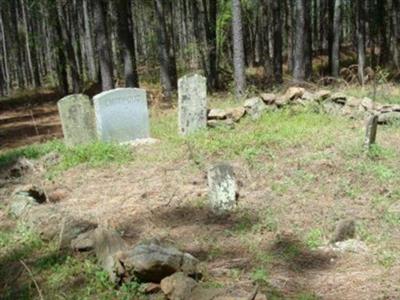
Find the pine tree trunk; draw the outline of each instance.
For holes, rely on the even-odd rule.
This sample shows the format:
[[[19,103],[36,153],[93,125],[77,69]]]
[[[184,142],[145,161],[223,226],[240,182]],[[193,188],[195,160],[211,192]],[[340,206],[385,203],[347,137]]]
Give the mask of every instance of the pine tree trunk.
[[[306,36],[305,29],[305,0],[296,0],[296,24],[295,37],[294,60],[294,65],[293,76],[295,81],[304,81],[306,76],[305,63],[305,34]]]
[[[209,0],[208,11],[208,18],[204,20],[206,24],[207,42],[208,64],[208,74],[207,78],[208,86],[211,90],[215,90],[218,86],[218,74],[217,51],[217,0]]]
[[[281,5],[281,1],[273,1],[273,58],[274,74],[275,80],[278,84],[282,82],[282,28]]]
[[[0,66],[1,77],[3,94],[9,94],[9,90],[11,85],[10,78],[10,74],[8,64],[8,58],[7,43],[5,34],[3,18],[0,10],[0,27],[1,49],[1,54],[2,63]],[[1,63],[1,59],[0,62]]]
[[[393,52],[395,66],[400,70],[400,0],[392,0],[393,2],[392,16],[393,20]]]
[[[163,91],[164,96],[166,100],[171,100],[173,91],[176,90],[177,83],[176,78],[171,72],[174,68],[171,61],[169,39],[167,33],[167,26],[165,18],[165,8],[163,0],[154,0],[155,9],[158,20],[157,25],[157,31],[159,52],[160,66],[160,71],[161,83]]]
[[[25,4],[24,0],[20,0],[22,18],[23,28],[24,34],[25,48],[27,60],[27,64],[29,75],[29,80],[34,87],[36,87],[37,86],[35,80],[33,68],[32,59],[29,42],[29,32],[25,8]]]
[[[91,25],[90,20],[91,18],[89,14],[88,4],[88,0],[84,0],[82,1],[83,9],[84,30],[85,36],[85,49],[87,61],[88,62],[89,78],[92,81],[96,81],[97,77],[97,71],[95,58],[95,54],[93,44],[93,40],[91,32]]]
[[[240,0],[232,0],[232,24],[233,46],[233,59],[234,67],[235,89],[237,98],[240,98],[244,96],[246,89],[245,64],[245,57],[243,39],[242,15],[241,8],[241,4]]]
[[[364,0],[357,0],[357,37],[358,59],[358,74],[359,80],[362,85],[364,85],[364,79],[365,57],[365,13]]]
[[[106,3],[102,0],[94,0],[94,16],[96,39],[96,43],[97,55],[99,59],[101,80],[102,86],[103,91],[109,90],[114,88],[113,71],[113,64],[111,51],[110,46],[108,40],[108,36],[106,16],[106,11],[105,7]]]
[[[137,74],[136,60],[134,34],[132,20],[132,8],[130,0],[118,0],[116,5],[117,11],[117,23],[119,39],[120,41],[123,59],[125,83],[126,87],[139,87],[138,72]]]
[[[342,11],[341,4],[341,0],[335,0],[334,17],[333,29],[334,37],[332,47],[332,66],[331,68],[333,77],[339,77],[340,54],[340,47],[341,25],[341,9]]]

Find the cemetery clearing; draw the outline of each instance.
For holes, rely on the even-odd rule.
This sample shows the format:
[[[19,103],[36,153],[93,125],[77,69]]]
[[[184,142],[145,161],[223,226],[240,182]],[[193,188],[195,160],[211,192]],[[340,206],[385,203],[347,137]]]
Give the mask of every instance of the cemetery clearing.
[[[17,186],[31,183],[43,186],[55,206],[72,214],[116,229],[128,243],[133,244],[145,239],[157,238],[170,243],[198,258],[204,268],[202,281],[211,286],[222,286],[251,292],[255,281],[268,299],[395,299],[399,296],[400,266],[400,207],[400,134],[398,124],[379,126],[376,143],[366,152],[364,147],[365,129],[363,120],[327,114],[312,106],[291,106],[278,110],[264,112],[259,119],[244,118],[232,128],[223,126],[201,131],[186,137],[178,135],[177,109],[160,110],[155,108],[150,110],[151,136],[159,140],[156,144],[137,147],[109,145],[97,143],[70,149],[60,141],[53,141],[23,149],[6,151],[1,154],[2,167],[18,156],[41,160],[51,153],[58,155],[55,163],[15,180],[1,182],[1,199],[8,199]],[[45,298],[54,299],[68,295],[68,299],[146,299],[139,282],[133,282],[115,290],[92,256],[59,249],[59,241],[44,242],[34,233],[7,215],[7,206],[3,205],[0,211],[0,293],[5,299],[38,298],[38,288]],[[238,208],[227,217],[216,216],[210,212],[207,202],[207,170],[212,164],[227,160],[233,167],[238,181],[239,197]],[[346,218],[354,218],[356,222],[356,239],[368,246],[366,251],[338,252],[321,249],[331,239],[337,222]],[[42,104],[52,117],[48,120],[40,117],[38,124],[52,122],[58,129],[55,134],[49,130],[48,138],[62,136],[60,123],[50,104]],[[236,102],[213,98],[210,106],[223,108],[237,106]],[[10,146],[21,146],[21,142],[14,140]],[[27,265],[32,273],[28,273],[21,261]]]

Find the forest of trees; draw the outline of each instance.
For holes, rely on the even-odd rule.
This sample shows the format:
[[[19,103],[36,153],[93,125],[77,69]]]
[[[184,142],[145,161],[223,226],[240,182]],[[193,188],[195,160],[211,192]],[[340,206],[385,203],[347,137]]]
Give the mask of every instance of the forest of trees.
[[[58,87],[63,94],[81,92],[92,83],[100,83],[103,90],[112,89],[116,83],[135,88],[143,78],[159,78],[165,99],[170,99],[177,85],[178,73],[200,71],[206,76],[209,90],[227,89],[232,85],[238,95],[245,94],[247,83],[246,67],[264,67],[263,78],[265,83],[281,83],[286,75],[297,82],[317,80],[323,77],[334,79],[342,77],[343,66],[354,66],[358,83],[366,82],[366,70],[386,69],[398,76],[400,68],[400,0],[112,0],[0,0],[0,94],[5,95],[16,89],[28,89],[40,87]]]

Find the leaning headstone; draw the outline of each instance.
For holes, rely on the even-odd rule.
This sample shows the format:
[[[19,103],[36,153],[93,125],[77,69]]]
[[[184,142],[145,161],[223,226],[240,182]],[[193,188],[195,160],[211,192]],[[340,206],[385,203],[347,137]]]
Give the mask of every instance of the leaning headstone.
[[[212,211],[217,214],[222,214],[227,213],[235,209],[237,205],[237,185],[234,173],[232,166],[224,163],[220,163],[212,167],[208,171],[208,177],[209,199],[209,204]]]
[[[196,131],[207,127],[207,95],[206,78],[200,75],[195,74],[190,76],[185,76],[179,79],[178,83],[179,103],[179,133],[183,135],[187,135],[195,132]]]
[[[365,147],[369,149],[373,143],[374,144],[376,142],[376,138],[377,132],[378,122],[379,118],[378,115],[374,115],[369,118],[369,119],[366,126],[366,130],[365,143],[364,142]]]
[[[96,118],[97,133],[100,140],[106,142],[113,142],[122,143],[144,138],[149,138],[149,118],[146,91],[142,89],[132,88],[120,88],[101,93],[94,97],[94,103]]]
[[[61,120],[65,144],[71,146],[93,142],[96,138],[95,121],[94,112],[92,104],[88,96],[81,94],[76,94],[65,97],[58,102],[58,108]]]

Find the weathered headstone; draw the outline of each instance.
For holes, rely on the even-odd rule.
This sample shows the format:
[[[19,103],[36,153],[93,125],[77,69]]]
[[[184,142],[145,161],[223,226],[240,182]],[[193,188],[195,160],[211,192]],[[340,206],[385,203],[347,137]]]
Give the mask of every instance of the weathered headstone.
[[[179,103],[179,110],[178,114],[179,124],[179,134],[186,135],[193,133],[198,130],[207,127],[207,95],[206,78],[196,74],[189,76],[185,76],[179,79],[178,83]]]
[[[93,142],[96,138],[95,121],[94,112],[92,104],[88,96],[80,94],[76,94],[65,97],[58,102],[58,108],[61,120],[65,144],[71,146]]]
[[[130,88],[119,88],[101,93],[94,97],[94,103],[96,118],[96,124],[98,137],[101,141],[122,143],[144,138],[149,138],[150,133],[149,126],[149,117],[146,93],[144,89]]]
[[[372,144],[374,144],[376,141],[377,130],[378,124],[378,119],[379,119],[378,115],[374,115],[369,118],[369,119],[366,126],[366,133],[365,140],[364,144],[366,148],[370,148]]]
[[[209,199],[209,204],[212,211],[217,214],[222,214],[227,213],[235,209],[237,205],[237,185],[234,173],[232,166],[224,163],[220,163],[212,167],[208,171],[208,177]]]

